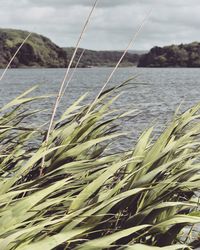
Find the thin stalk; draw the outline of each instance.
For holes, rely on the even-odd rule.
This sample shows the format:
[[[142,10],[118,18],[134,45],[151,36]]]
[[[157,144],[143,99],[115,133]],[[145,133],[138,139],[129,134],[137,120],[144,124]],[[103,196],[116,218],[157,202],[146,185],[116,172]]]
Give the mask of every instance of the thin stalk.
[[[2,80],[8,69],[18,53],[28,39],[31,35],[33,33],[29,33],[25,39],[23,41],[16,51],[13,56],[10,60],[3,72],[0,78],[0,82]]]
[[[74,75],[77,69],[81,59],[85,51],[85,49],[83,49],[82,53],[81,53],[75,66],[71,75],[70,76],[70,77],[67,82],[60,98],[59,101],[60,102],[66,90]]]
[[[124,58],[127,52],[131,46],[132,46],[136,39],[143,27],[146,21],[150,15],[152,11],[152,9],[145,17],[141,23],[137,30],[134,34],[127,46],[118,62],[117,63],[113,70],[109,76],[107,80],[103,86],[100,91],[97,95],[95,99],[91,104],[87,111],[86,115],[90,112],[93,107],[103,91],[104,91],[105,87],[107,86],[114,74],[118,68],[121,62]]]
[[[79,37],[69,64],[66,71],[64,78],[60,86],[57,97],[55,102],[50,120],[49,126],[47,132],[47,134],[45,140],[45,145],[48,142],[51,131],[53,127],[53,123],[56,113],[59,103],[63,90],[64,86],[70,70],[72,64],[75,57],[81,41],[90,20],[93,12],[97,4],[98,0],[95,0],[95,1],[89,14],[83,27]],[[42,159],[41,165],[40,176],[42,175],[44,166],[45,158],[44,156]]]

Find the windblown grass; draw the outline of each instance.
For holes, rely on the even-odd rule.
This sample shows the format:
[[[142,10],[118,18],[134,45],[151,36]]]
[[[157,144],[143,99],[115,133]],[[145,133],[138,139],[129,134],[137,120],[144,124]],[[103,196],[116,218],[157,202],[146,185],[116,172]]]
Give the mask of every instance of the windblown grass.
[[[98,0],[96,0],[84,25],[57,96],[48,128],[44,130],[24,124],[24,120],[40,111],[30,109],[29,103],[45,97],[27,98],[32,89],[21,95],[1,109],[0,126],[0,250],[28,250],[73,249],[77,250],[100,249],[119,249],[123,250],[156,249],[189,249],[199,245],[198,235],[193,235],[194,227],[191,227],[188,236],[183,235],[186,227],[200,223],[200,218],[198,210],[199,201],[197,195],[200,183],[199,169],[200,133],[199,117],[200,103],[181,115],[176,115],[172,121],[156,141],[152,140],[153,127],[143,133],[134,147],[128,151],[109,154],[107,150],[110,143],[119,138],[127,135],[117,130],[116,121],[132,114],[135,115],[135,111],[120,113],[110,107],[118,96],[115,92],[127,82],[118,87],[104,91],[123,58],[144,24],[145,18],[138,30],[134,35],[116,66],[93,102],[83,106],[84,95],[68,108],[59,119],[55,121],[56,112],[61,98],[71,79],[65,83],[83,35]],[[28,36],[16,52],[10,63],[28,38]],[[0,79],[4,76],[10,64],[8,64]],[[33,145],[37,140],[42,138],[43,142]]]
[[[198,242],[196,238],[191,238],[186,241],[182,235],[186,226],[200,223],[200,219],[198,211],[198,198],[196,194],[200,187],[199,162],[200,141],[199,104],[180,115],[176,115],[156,141],[152,140],[153,127],[147,130],[140,136],[136,145],[130,151],[108,154],[106,149],[113,140],[126,135],[116,129],[115,119],[123,119],[126,115],[130,116],[131,111],[121,115],[109,107],[116,100],[118,88],[105,91],[99,96],[95,103],[85,105],[81,104],[86,95],[81,97],[63,113],[61,117],[57,120],[47,143],[40,143],[33,148],[32,143],[37,138],[45,137],[46,131],[36,128],[31,128],[21,122],[37,111],[24,108],[31,102],[41,97],[32,98],[27,97],[28,91],[1,109],[2,115],[0,119],[0,165],[1,169],[0,186],[0,249],[4,250],[77,249],[85,250],[92,249],[184,249],[186,243],[192,247]],[[42,176],[40,175],[41,161],[45,159]]]

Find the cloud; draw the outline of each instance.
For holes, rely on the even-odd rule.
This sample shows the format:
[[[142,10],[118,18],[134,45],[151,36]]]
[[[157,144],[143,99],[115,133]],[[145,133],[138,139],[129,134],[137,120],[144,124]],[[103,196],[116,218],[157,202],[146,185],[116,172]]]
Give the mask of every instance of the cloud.
[[[94,4],[94,0],[56,0],[58,1],[52,0],[41,0],[43,1],[37,0],[28,0],[30,4],[36,5],[47,6],[55,6],[55,4],[57,8],[62,7],[67,7],[76,5],[84,7],[85,6],[91,6]],[[98,3],[97,8],[111,7],[115,6],[130,5],[134,4],[134,1],[126,0],[99,0]],[[142,1],[143,3],[146,1]]]
[[[200,1],[198,0],[112,0],[99,0],[98,5],[93,15],[87,31],[80,46],[93,49],[124,49],[126,45],[138,27],[145,15],[146,15],[152,7],[153,11],[145,26],[135,42],[133,49],[149,49],[155,45],[165,45],[175,43],[183,43],[195,41],[200,41],[200,35],[199,31],[200,21]],[[74,46],[84,22],[90,10],[94,0],[22,0],[18,1],[12,0],[1,0],[0,19],[1,27],[6,27],[22,29],[36,32],[47,36],[56,43],[61,46]]]

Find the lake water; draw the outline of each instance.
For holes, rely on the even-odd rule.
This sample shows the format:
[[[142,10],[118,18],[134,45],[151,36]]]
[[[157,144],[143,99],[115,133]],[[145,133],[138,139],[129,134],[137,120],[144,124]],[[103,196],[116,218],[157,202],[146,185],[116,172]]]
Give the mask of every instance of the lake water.
[[[177,107],[182,103],[181,108],[183,110],[192,106],[200,101],[200,69],[182,68],[133,68],[119,68],[108,86],[117,85],[130,78],[137,75],[136,79],[132,80],[133,84],[131,89],[129,88],[116,103],[115,107],[127,110],[128,108],[137,109],[142,112],[137,116],[130,120],[124,121],[121,125],[122,129],[129,132],[129,137],[125,140],[119,142],[116,146],[118,150],[123,150],[133,145],[143,130],[153,125],[155,126],[154,133],[159,134],[165,125],[172,117]],[[39,85],[34,94],[38,95],[55,94],[58,90],[65,73],[65,69],[9,69],[4,79],[0,82],[1,86],[0,91],[0,104],[1,106],[11,100],[24,91],[35,85]],[[59,109],[59,113],[61,112],[81,95],[86,92],[90,92],[90,98],[94,98],[101,88],[112,70],[111,68],[93,68],[89,69],[78,69],[67,90]],[[47,121],[55,99],[51,99],[47,101],[37,102],[37,108],[48,108],[49,111],[40,116],[40,122]],[[33,122],[38,123],[37,117]],[[0,69],[0,74],[3,72]]]
[[[128,141],[122,142],[118,145],[119,149],[123,149],[128,145],[133,144],[143,130],[148,127],[154,125],[155,127],[155,134],[157,134],[163,129],[163,125],[172,117],[176,108],[182,103],[182,110],[187,108],[200,101],[200,69],[180,68],[133,68],[119,68],[108,86],[116,85],[132,77],[137,75],[136,79],[132,80],[133,84],[131,89],[129,88],[115,104],[116,107],[126,109],[131,108],[140,110],[141,114],[129,121],[123,122],[123,129],[130,132]],[[65,73],[65,69],[10,69],[4,78],[1,82],[0,95],[0,105],[4,104],[24,91],[37,84],[39,88],[34,92],[39,95],[48,94],[54,94],[57,92],[61,82]],[[61,104],[59,111],[60,112],[80,96],[86,92],[90,92],[90,97],[93,98],[99,91],[112,70],[111,68],[92,68],[90,69],[77,69],[76,73],[69,86]],[[53,104],[52,98],[50,101],[43,101],[38,104],[39,108],[51,108]],[[41,119],[45,121],[49,119],[48,112],[41,116]]]

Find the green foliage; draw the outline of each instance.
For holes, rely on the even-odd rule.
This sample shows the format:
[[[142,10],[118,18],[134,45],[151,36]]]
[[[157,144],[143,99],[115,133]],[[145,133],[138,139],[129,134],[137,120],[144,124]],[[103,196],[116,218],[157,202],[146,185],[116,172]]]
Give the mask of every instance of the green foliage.
[[[62,68],[67,66],[75,48],[61,48],[55,44],[49,39],[41,35],[34,33],[33,32],[29,38],[20,50],[13,61],[11,67],[15,68],[22,67],[38,67],[55,68],[59,67]],[[6,67],[9,61],[12,57],[20,45],[22,43],[29,33],[29,32],[20,30],[10,29],[0,29],[0,68]],[[103,66],[114,66],[121,56],[123,52],[117,51],[100,51],[86,50],[82,58],[78,67],[82,67]],[[131,66],[136,65],[138,61],[140,56],[136,54],[128,53],[125,57],[120,66]],[[81,53],[82,53],[82,49],[78,49],[78,51],[72,66],[73,67],[75,66]]]
[[[102,94],[88,114],[89,104],[85,106],[81,104],[86,95],[77,100],[55,123],[48,144],[40,143],[40,139],[45,136],[46,131],[23,124],[23,119],[36,112],[24,109],[29,103],[42,97],[33,98],[27,97],[31,90],[23,94],[1,109],[0,126],[0,218],[0,249],[5,250],[95,249],[186,249],[186,244],[193,246],[198,239],[187,240],[182,235],[186,226],[200,223],[199,213],[195,212],[198,207],[198,199],[195,192],[199,190],[200,181],[199,168],[199,137],[200,129],[198,112],[200,108],[199,104],[195,106],[181,115],[177,115],[156,141],[151,141],[152,128],[144,132],[132,150],[110,154],[106,150],[110,142],[119,137],[124,137],[123,133],[116,132],[115,119],[122,119],[131,112],[125,114],[113,113],[111,118],[110,106],[115,99],[113,93],[117,88]],[[41,159],[45,156],[44,174],[40,176]],[[30,146],[38,137],[38,143],[34,147]]]
[[[98,67],[100,66],[113,67],[115,66],[117,61],[119,60],[123,53],[124,52],[116,51],[99,51],[89,50],[85,50],[82,58],[80,62],[79,67]],[[120,65],[122,67],[133,66],[137,65],[138,61],[139,61],[140,55],[139,55],[135,53],[127,53],[122,61]],[[74,67],[83,50],[84,49],[79,48],[73,64]],[[65,50],[70,58],[73,54],[74,48],[65,48]]]
[[[146,54],[140,57],[140,59],[138,65],[140,67],[200,67],[200,43],[194,42],[195,43],[176,45],[166,46],[162,48],[160,47],[154,47]]]
[[[24,45],[19,52],[10,67],[28,67],[26,66],[35,67],[67,67],[67,53],[61,48],[56,45],[49,39],[43,36],[33,33]],[[5,67],[8,63],[17,49],[29,33],[26,31],[10,29],[0,29],[0,67]]]

